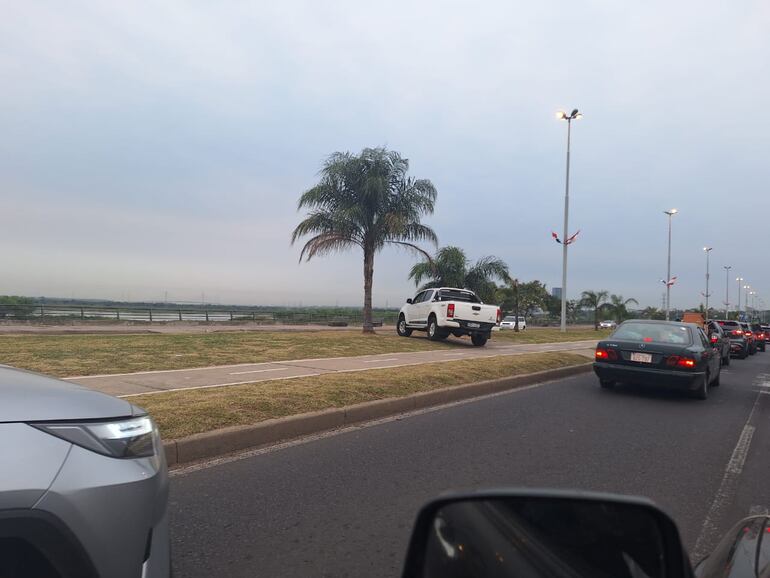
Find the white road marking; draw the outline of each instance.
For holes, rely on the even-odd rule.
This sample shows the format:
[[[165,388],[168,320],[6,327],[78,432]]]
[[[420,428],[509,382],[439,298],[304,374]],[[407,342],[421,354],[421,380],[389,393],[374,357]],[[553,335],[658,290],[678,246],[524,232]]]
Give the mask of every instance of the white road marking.
[[[266,372],[279,371],[285,371],[289,368],[270,368],[266,369],[254,370],[238,372],[232,372],[228,375],[238,375],[258,373]]]
[[[716,534],[718,523],[726,506],[731,503],[736,491],[739,477],[743,469],[755,429],[751,422],[763,391],[759,391],[734,449],[725,469],[722,481],[704,521],[699,535],[691,554],[692,562],[697,563],[707,555],[711,549],[710,541]],[[769,376],[765,374],[759,374],[755,385],[762,383],[768,383]]]
[[[400,359],[396,358],[391,358],[389,359],[381,359],[363,360],[363,363],[369,363],[388,362],[397,361]]]
[[[445,356],[457,356],[469,354],[471,352],[452,352],[448,353],[444,353]]]

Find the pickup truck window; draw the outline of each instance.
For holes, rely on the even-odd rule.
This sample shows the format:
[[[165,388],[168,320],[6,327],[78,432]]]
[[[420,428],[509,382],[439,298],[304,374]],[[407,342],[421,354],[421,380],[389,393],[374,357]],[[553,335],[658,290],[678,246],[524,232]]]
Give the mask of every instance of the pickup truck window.
[[[451,290],[443,289],[438,292],[438,301],[457,301],[475,303],[480,303],[480,300],[472,292],[456,290]]]
[[[427,291],[423,291],[419,293],[418,293],[413,300],[412,304],[417,304],[423,301],[424,301],[425,298],[428,292]]]

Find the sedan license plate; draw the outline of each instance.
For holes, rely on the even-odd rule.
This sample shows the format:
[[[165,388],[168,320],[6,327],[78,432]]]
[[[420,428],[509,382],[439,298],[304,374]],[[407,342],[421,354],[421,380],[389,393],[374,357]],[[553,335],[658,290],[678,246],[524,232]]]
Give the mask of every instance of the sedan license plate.
[[[652,355],[647,353],[632,352],[630,357],[631,361],[639,362],[644,363],[652,363]]]
[[[470,328],[479,328],[480,326],[480,324],[475,322],[468,322],[467,325]]]

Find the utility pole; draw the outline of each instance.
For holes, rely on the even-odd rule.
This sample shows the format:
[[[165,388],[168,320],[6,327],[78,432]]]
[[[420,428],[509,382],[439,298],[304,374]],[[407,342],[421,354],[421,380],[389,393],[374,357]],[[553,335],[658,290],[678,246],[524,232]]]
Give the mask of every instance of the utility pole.
[[[730,266],[723,266],[726,272],[726,291],[724,304],[725,306],[725,319],[729,319],[729,272],[732,267]]]
[[[713,248],[711,247],[704,247],[703,249],[706,254],[706,291],[704,295],[705,299],[706,321],[710,320],[709,319],[709,295],[710,297],[709,288],[709,255]]]

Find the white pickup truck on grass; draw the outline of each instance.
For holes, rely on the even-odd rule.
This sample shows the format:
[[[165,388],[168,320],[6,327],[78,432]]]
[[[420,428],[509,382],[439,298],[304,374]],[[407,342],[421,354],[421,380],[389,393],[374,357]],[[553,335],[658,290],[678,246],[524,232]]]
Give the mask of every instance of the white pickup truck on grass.
[[[397,325],[397,331],[400,336],[407,337],[415,330],[426,331],[430,340],[439,340],[447,338],[450,334],[458,337],[469,335],[475,347],[485,345],[491,334],[492,328],[498,325],[501,319],[501,311],[496,305],[484,305],[472,291],[455,288],[437,288],[423,290],[401,308]]]

